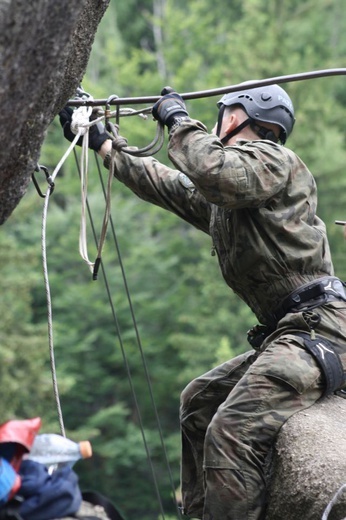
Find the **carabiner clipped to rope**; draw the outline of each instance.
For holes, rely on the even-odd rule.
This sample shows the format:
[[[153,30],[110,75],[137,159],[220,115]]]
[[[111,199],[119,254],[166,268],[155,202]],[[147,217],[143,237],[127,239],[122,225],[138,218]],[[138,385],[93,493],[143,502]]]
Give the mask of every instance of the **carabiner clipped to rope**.
[[[145,147],[139,149],[135,149],[125,146],[121,146],[121,151],[133,156],[142,157],[150,156],[155,154],[162,148],[164,140],[164,126],[161,122],[157,122],[157,127],[156,134],[152,142]],[[117,105],[116,110],[116,126],[110,122],[110,118],[111,114],[110,105],[114,100],[118,99],[118,95],[111,95],[107,100],[105,107],[105,122],[106,130],[111,134],[110,137],[114,137],[116,140],[119,136],[118,131],[119,127],[120,111],[119,105]]]
[[[37,172],[43,171],[45,174],[46,180],[51,189],[50,188],[49,194],[50,196],[53,192],[55,187],[55,185],[51,176],[48,170],[45,166],[37,164],[35,170],[36,171],[32,173],[32,179],[36,189],[40,197],[45,198],[46,196],[47,195],[43,194],[37,181],[35,176],[35,172]]]
[[[110,104],[113,100],[118,99],[118,95],[112,95],[108,97],[105,107],[105,126],[107,131],[109,131],[109,120],[111,115]],[[120,113],[120,109],[119,104],[116,108],[116,124],[119,125]]]

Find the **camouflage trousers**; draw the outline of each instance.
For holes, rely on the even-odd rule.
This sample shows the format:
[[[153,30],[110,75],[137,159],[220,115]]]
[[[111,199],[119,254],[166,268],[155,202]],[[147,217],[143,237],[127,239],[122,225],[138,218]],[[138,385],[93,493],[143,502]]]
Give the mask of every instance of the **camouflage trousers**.
[[[323,394],[324,380],[316,361],[304,348],[302,339],[293,333],[300,330],[308,331],[311,323],[316,323],[316,314],[320,322],[315,332],[338,344],[337,350],[346,371],[346,302],[332,302],[310,312],[290,314],[280,321],[278,329],[266,339],[260,352],[250,351],[224,363],[191,382],[184,390],[181,397],[182,461],[181,485],[184,514],[191,518],[207,520],[262,520],[265,514],[266,490],[264,463],[277,434],[284,422],[295,413],[314,404]]]

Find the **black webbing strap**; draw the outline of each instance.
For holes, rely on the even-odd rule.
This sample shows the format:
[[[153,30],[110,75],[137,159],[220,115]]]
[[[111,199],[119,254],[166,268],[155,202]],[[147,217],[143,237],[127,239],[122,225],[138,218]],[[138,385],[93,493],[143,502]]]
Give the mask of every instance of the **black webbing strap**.
[[[223,137],[221,140],[221,141],[223,144],[227,143],[229,139],[235,135],[236,135],[247,126],[250,125],[251,120],[252,119],[248,118],[239,125],[234,129]]]
[[[273,315],[276,321],[280,321],[291,309],[296,307],[307,302],[312,301],[324,295],[325,295],[325,290],[324,285],[320,282],[313,281],[310,285],[299,288],[283,300],[278,308]],[[323,299],[320,303],[323,303]]]
[[[310,333],[306,332],[297,332],[296,335],[302,337],[304,340],[304,346],[308,352],[312,355],[320,367],[325,379],[325,389],[323,393],[323,397],[329,395],[344,385],[346,379],[342,364],[338,353],[335,351],[333,343],[321,337],[311,338]]]

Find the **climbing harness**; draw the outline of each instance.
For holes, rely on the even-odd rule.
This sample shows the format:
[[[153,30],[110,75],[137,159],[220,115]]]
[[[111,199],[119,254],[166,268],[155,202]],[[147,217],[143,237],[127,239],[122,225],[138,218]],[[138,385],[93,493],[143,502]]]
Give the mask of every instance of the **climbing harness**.
[[[329,395],[333,393],[344,385],[346,380],[341,360],[336,350],[336,345],[325,338],[316,336],[312,339],[310,333],[301,331],[294,334],[300,337],[304,340],[304,347],[313,357],[319,366],[324,376],[324,381],[325,385],[322,397]]]
[[[346,291],[345,284],[339,278],[332,276],[325,276],[305,284],[295,290],[284,299],[275,310],[268,315],[268,321],[276,327],[277,323],[289,312],[300,312],[313,309],[328,302],[337,300],[346,301]]]

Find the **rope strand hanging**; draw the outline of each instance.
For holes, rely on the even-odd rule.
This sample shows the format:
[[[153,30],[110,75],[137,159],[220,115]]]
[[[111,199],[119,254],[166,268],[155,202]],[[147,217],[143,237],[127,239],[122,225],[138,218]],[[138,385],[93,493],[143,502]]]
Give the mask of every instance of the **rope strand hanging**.
[[[125,291],[135,332],[138,347],[141,357],[152,406],[154,412],[161,445],[163,452],[169,479],[173,494],[178,518],[181,519],[181,514],[175,499],[175,488],[166,450],[160,421],[151,383],[148,369],[133,307],[124,267],[113,220],[111,214],[109,220],[111,231],[119,262]],[[139,423],[144,446],[151,472],[162,518],[164,520],[165,516],[164,512],[164,508],[161,500],[157,478],[151,457],[141,413],[135,389],[133,384],[131,371],[121,334],[118,319],[116,313],[105,267],[102,263],[100,263],[107,294],[115,326],[116,334],[118,338],[125,368],[127,373],[129,383]],[[107,190],[104,184],[103,178],[97,154],[95,152],[95,158],[99,177],[104,197],[106,202],[108,195]],[[86,199],[86,206],[90,221],[95,242],[97,246],[97,237],[90,208]],[[80,175],[80,166],[77,155],[74,149],[76,164]]]
[[[53,391],[57,408],[58,418],[61,434],[65,437],[65,429],[61,407],[57,380],[54,350],[52,311],[52,305],[49,280],[46,247],[46,230],[48,206],[50,198],[55,186],[54,182],[63,164],[75,146],[81,135],[81,131],[78,131],[75,138],[59,162],[51,176],[46,174],[47,181],[49,185],[46,193],[44,196],[44,205],[42,215],[41,247],[42,249],[42,258],[44,281],[46,293],[47,307],[48,331],[48,336],[50,360],[53,387]]]
[[[81,159],[81,222],[80,227],[79,250],[81,256],[88,266],[93,276],[93,280],[96,280],[101,261],[102,252],[105,240],[111,209],[111,188],[114,177],[114,159],[115,149],[120,150],[131,155],[144,157],[157,153],[162,147],[164,140],[164,126],[158,122],[155,139],[144,148],[138,149],[127,147],[127,141],[118,135],[118,125],[115,125],[109,121],[110,117],[129,116],[137,115],[144,118],[150,109],[135,110],[127,108],[120,110],[118,106],[116,111],[111,112],[109,105],[112,100],[117,99],[117,96],[113,95],[107,99],[105,111],[99,117],[95,118],[90,117],[92,113],[92,109],[91,105],[85,106],[83,105],[74,110],[72,117],[71,130],[83,137]],[[106,128],[113,143],[112,148],[113,152],[110,164],[107,186],[107,193],[105,210],[100,237],[97,249],[97,256],[93,263],[89,258],[87,244],[86,215],[86,201],[88,181],[88,156],[89,128],[105,120]],[[80,87],[77,92],[78,98],[84,102],[90,102],[93,98]],[[100,114],[100,109],[96,112]]]
[[[49,280],[47,264],[46,241],[46,228],[49,198],[55,187],[54,181],[62,166],[72,150],[74,151],[79,173],[81,177],[81,171],[76,154],[75,147],[83,132],[82,128],[78,128],[76,136],[51,176],[48,175],[48,171],[42,166],[38,168],[45,172],[49,186],[45,195],[42,224],[42,247],[43,267],[47,298],[49,348],[51,363],[51,368],[53,383],[53,389],[56,403],[61,434],[66,437],[59,395],[55,362],[53,336],[52,306]],[[146,438],[144,426],[135,390],[133,386],[131,372],[125,352],[115,311],[104,267],[102,265],[103,275],[117,333],[123,355],[124,362],[127,372],[142,434],[144,446],[147,454],[148,462],[151,468],[154,485],[156,491],[161,517],[164,520],[165,516],[164,509],[160,494],[157,478],[151,457],[149,447]],[[165,459],[174,497],[175,488],[169,464],[158,413],[153,394],[149,374],[144,355],[134,313],[124,270],[122,263],[119,249],[117,243],[114,227],[109,213],[109,218],[111,222],[114,241],[117,247],[118,254],[125,286],[140,352],[151,399],[156,418],[159,435]],[[97,239],[92,217],[85,192],[85,209],[84,214],[88,213],[96,245]],[[102,183],[105,200],[107,200],[110,191],[108,186],[107,192]],[[180,510],[175,500],[178,518],[181,518]],[[87,144],[88,142],[87,131],[84,136],[83,141]],[[99,165],[97,162],[100,178],[102,179]]]

